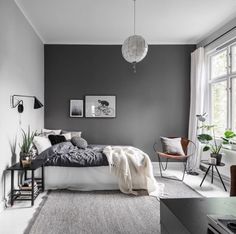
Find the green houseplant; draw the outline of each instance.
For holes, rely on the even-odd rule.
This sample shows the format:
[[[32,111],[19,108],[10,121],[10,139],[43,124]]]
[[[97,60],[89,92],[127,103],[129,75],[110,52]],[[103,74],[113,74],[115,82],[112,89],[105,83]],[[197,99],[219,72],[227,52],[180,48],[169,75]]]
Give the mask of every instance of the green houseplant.
[[[209,151],[211,152],[211,157],[212,157],[216,158],[217,164],[218,165],[221,163],[222,155],[220,152],[222,147],[222,140],[218,141],[219,140],[216,140],[214,127],[216,127],[213,125],[204,125],[200,127],[203,130],[205,130],[209,133],[202,133],[197,136],[198,140],[204,145],[203,150],[204,152]]]
[[[222,137],[223,141],[223,145],[226,146],[226,145],[230,147],[228,148],[229,147],[224,147],[226,148],[236,150],[236,136],[235,132],[234,132],[231,130],[226,130],[224,133],[224,137]]]
[[[31,164],[32,155],[31,150],[34,137],[36,133],[37,132],[32,132],[30,131],[30,127],[28,127],[28,129],[27,134],[22,128],[22,143],[20,145],[20,162],[22,166],[26,166]]]

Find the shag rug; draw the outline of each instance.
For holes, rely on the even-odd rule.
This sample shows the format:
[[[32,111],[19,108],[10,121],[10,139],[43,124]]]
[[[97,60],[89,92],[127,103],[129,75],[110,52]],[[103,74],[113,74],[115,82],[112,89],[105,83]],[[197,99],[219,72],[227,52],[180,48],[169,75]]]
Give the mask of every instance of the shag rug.
[[[50,191],[45,197],[25,231],[25,234],[99,234],[117,234],[115,233],[139,234],[160,233],[160,203],[155,197],[147,196],[132,196],[123,194],[118,191],[101,191],[83,192],[63,190],[56,190],[54,191]],[[185,184],[180,182],[160,178],[156,178],[158,182],[165,184],[165,192],[164,197],[167,198],[202,197],[199,194]]]

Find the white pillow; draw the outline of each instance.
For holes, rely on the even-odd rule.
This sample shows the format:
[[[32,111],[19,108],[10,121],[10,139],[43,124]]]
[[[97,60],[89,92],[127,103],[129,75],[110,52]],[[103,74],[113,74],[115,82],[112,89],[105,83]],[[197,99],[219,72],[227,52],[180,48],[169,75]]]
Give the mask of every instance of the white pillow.
[[[70,133],[71,134],[71,138],[74,137],[81,137],[82,132],[80,131],[68,131],[62,130],[61,134],[62,133],[63,134]]]
[[[54,135],[59,135],[61,133],[61,129],[56,130],[46,129],[41,130],[44,132],[42,133],[46,133],[53,132],[56,134]]]
[[[163,151],[168,154],[170,154],[184,156],[185,154],[183,150],[183,148],[181,142],[181,138],[172,138],[160,137],[161,139],[162,144],[163,148]]]
[[[72,136],[71,137],[71,133],[67,133],[63,134],[60,134],[65,137],[66,140],[71,140]]]
[[[36,147],[38,151],[38,155],[39,154],[45,150],[52,146],[50,140],[49,141],[48,137],[35,136],[33,140],[33,142]]]

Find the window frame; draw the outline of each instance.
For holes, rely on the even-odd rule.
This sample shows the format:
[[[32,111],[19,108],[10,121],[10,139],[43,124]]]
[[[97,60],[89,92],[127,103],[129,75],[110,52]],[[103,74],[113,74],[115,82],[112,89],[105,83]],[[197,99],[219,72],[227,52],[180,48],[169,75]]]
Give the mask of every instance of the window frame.
[[[212,123],[213,118],[212,117],[212,84],[224,81],[226,81],[227,85],[227,90],[226,88],[227,94],[227,121],[226,128],[231,130],[236,131],[236,126],[233,126],[233,104],[232,99],[233,101],[233,96],[232,87],[233,79],[236,79],[236,70],[234,73],[232,70],[232,54],[234,45],[236,48],[236,42],[232,42],[231,44],[224,47],[219,50],[215,49],[207,54],[207,59],[206,57],[207,64],[207,68],[208,90],[208,99],[209,101],[208,110],[210,122]],[[226,71],[227,69],[226,75],[222,75],[218,77],[212,79],[211,76],[212,71],[211,66],[212,62],[211,58],[216,55],[220,53],[225,50],[227,51],[227,57],[226,66],[227,64]],[[231,128],[235,127],[235,129]]]

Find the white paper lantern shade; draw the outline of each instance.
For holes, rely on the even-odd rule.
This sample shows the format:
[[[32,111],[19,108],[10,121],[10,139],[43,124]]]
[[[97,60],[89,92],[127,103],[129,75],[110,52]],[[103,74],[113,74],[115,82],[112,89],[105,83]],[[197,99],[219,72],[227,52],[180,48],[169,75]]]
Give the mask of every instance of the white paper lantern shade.
[[[143,37],[138,35],[132,35],[126,39],[122,46],[122,54],[124,58],[127,62],[132,63],[134,68],[134,72],[136,72],[135,68],[135,64],[139,62],[144,59],[147,54],[148,50],[148,45]]]

